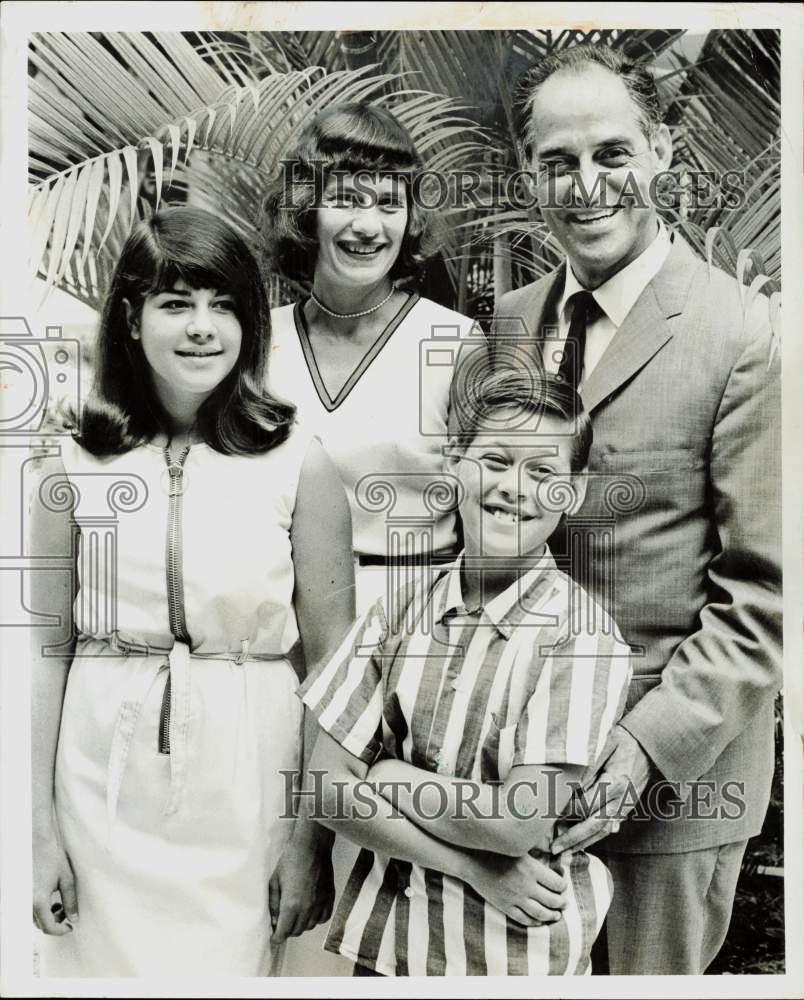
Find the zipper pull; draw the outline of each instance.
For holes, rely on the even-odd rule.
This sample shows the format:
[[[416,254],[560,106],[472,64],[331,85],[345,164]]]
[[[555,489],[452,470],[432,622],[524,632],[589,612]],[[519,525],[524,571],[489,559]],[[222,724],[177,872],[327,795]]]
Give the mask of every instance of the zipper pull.
[[[190,445],[186,445],[175,460],[172,458],[169,446],[165,446],[163,453],[165,458],[166,468],[169,477],[168,494],[170,498],[181,496],[183,492],[183,487],[182,480],[184,469],[184,464],[188,456],[190,449]]]
[[[173,497],[181,495],[182,491],[181,487],[183,475],[183,466],[176,464],[170,464],[167,468],[169,479],[169,497]]]

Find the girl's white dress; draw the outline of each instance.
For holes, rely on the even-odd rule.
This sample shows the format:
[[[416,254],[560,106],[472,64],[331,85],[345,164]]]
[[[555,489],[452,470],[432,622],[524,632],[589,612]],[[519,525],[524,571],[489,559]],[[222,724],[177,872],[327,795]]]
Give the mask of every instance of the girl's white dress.
[[[70,442],[62,447],[65,470],[79,501],[73,515],[81,530],[78,559],[80,586],[75,609],[80,638],[67,683],[57,757],[55,803],[58,822],[76,876],[80,915],[74,932],[60,938],[39,936],[43,975],[267,975],[275,965],[268,905],[268,881],[291,831],[289,792],[300,754],[301,704],[296,696],[297,677],[287,657],[299,636],[292,604],[294,577],[289,534],[300,470],[311,438],[296,429],[285,443],[261,456],[227,457],[204,445],[192,445],[181,472],[169,473],[162,449],[148,444],[119,457],[98,460]]]

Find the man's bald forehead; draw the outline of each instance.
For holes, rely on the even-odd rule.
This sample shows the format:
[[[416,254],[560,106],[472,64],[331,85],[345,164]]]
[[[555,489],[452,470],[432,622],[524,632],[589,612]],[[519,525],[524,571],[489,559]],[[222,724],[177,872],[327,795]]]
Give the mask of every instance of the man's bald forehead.
[[[577,68],[563,69],[550,76],[536,91],[531,102],[531,115],[528,130],[528,145],[535,152],[545,152],[538,147],[546,131],[553,133],[566,121],[581,121],[589,131],[605,133],[607,141],[612,141],[621,132],[644,131],[644,122],[640,107],[621,78],[604,67],[588,64]]]
[[[621,82],[631,99],[639,126],[646,136],[650,137],[662,123],[663,117],[657,89],[652,76],[644,66],[628,59],[621,53],[606,46],[578,45],[554,53],[542,60],[535,69],[530,71],[519,91],[527,96],[521,107],[520,123],[525,144],[530,147],[534,137],[532,133],[534,107],[541,89],[547,82],[560,74],[565,81],[571,78],[566,74],[582,74],[588,71],[608,74]]]

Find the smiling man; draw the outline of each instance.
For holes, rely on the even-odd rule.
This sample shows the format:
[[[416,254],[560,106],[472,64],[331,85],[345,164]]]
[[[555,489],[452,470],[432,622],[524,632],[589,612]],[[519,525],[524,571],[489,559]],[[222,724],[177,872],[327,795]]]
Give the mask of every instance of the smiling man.
[[[615,974],[692,974],[704,972],[724,942],[746,840],[760,831],[768,800],[773,766],[773,701],[780,682],[781,643],[778,356],[774,359],[766,299],[759,295],[745,311],[735,279],[702,261],[660,221],[652,197],[656,177],[670,165],[672,149],[653,80],[646,71],[608,48],[577,46],[542,61],[531,84],[525,136],[545,222],[566,253],[566,263],[538,282],[503,296],[498,304],[495,337],[516,337],[527,331],[537,361],[577,386],[595,428],[586,501],[569,524],[572,575],[606,605],[634,652],[634,676],[626,708],[599,780],[596,812],[557,838],[555,851],[599,842],[616,884],[607,926],[610,971]]]

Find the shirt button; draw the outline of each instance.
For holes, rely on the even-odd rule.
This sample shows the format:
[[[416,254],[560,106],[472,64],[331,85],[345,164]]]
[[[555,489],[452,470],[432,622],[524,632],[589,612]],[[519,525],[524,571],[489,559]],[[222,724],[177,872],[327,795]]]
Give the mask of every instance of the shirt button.
[[[404,895],[409,899],[413,897],[413,892],[412,888],[410,886],[406,887],[404,891]]]

